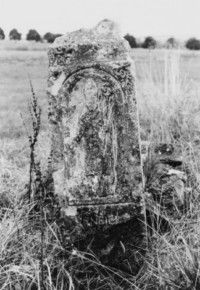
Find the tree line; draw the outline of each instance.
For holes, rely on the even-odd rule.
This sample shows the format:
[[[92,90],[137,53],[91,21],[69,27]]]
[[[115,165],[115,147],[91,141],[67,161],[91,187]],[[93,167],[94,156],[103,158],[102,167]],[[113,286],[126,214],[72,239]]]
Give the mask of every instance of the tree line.
[[[139,42],[134,36],[130,34],[127,34],[123,37],[128,41],[131,48],[136,48],[153,49],[157,47],[158,47],[158,42],[151,36],[147,36],[144,40],[143,42]],[[30,41],[34,41],[39,42],[44,40],[50,43],[53,43],[56,38],[62,35],[63,34],[56,34],[49,32],[46,33],[43,37],[34,29],[30,29],[26,35],[26,39]],[[185,47],[188,49],[193,50],[200,50],[200,40],[193,37],[193,38],[188,39],[185,43]],[[162,45],[166,48],[178,48],[179,44],[177,40],[173,37],[170,38]],[[21,38],[22,34],[18,32],[18,30],[14,28],[10,31],[9,35],[9,39],[12,40],[21,40]],[[5,38],[5,34],[2,28],[0,28],[0,40],[6,39]]]
[[[136,38],[133,36],[129,34],[127,34],[123,37],[129,42],[130,47],[133,48],[138,48],[153,49],[157,47],[158,47],[158,43],[153,37],[149,36],[145,38],[143,42],[138,42]],[[194,38],[190,38],[185,42],[185,46],[187,49],[194,50],[200,50],[200,40],[197,39],[193,37]],[[162,46],[162,47],[169,48],[178,48],[179,46],[179,42],[174,37],[170,37]]]
[[[61,34],[56,34],[49,32],[46,33],[43,37],[34,29],[30,29],[27,34],[26,36],[26,40],[40,42],[44,40],[50,43],[54,42],[54,40],[58,37],[63,35]],[[18,32],[18,30],[14,28],[9,33],[9,39],[12,40],[21,40],[22,34]],[[5,34],[2,28],[0,28],[0,40],[6,39],[5,38]]]

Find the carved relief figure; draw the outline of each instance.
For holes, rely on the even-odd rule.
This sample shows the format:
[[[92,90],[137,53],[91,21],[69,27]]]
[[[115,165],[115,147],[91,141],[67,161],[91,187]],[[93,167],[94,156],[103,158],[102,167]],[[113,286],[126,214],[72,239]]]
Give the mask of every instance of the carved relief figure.
[[[84,89],[84,93],[88,106],[95,106],[97,101],[98,89],[98,88],[95,82],[92,78],[90,78],[86,80]]]

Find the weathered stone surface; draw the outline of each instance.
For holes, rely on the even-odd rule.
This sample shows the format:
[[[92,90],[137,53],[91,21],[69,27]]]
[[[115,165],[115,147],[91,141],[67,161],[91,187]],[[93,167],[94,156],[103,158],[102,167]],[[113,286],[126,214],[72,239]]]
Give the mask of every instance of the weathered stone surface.
[[[55,192],[59,195],[63,210],[68,217],[75,220],[80,226],[80,236],[97,232],[99,229],[106,230],[115,225],[124,223],[134,218],[143,219],[142,178],[142,172],[140,160],[140,149],[138,127],[138,120],[135,90],[134,65],[129,57],[128,44],[120,35],[115,24],[108,20],[104,20],[91,30],[79,30],[58,38],[49,50],[49,79],[48,83],[49,105],[49,117],[52,133],[52,158]],[[140,224],[140,235],[143,235],[143,228]]]
[[[174,220],[176,218],[180,218],[187,209],[188,190],[187,186],[186,161],[183,157],[182,147],[178,144],[174,144],[160,143],[160,144],[145,142],[141,142],[141,152],[143,163],[145,180],[146,202],[146,208],[151,211],[158,215]]]

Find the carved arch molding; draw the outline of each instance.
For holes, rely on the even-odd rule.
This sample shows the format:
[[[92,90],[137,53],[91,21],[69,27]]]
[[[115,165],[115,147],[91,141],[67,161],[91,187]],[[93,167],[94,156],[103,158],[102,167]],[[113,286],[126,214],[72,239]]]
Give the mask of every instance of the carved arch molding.
[[[105,70],[100,67],[88,67],[82,68],[68,75],[59,92],[61,118],[60,116],[60,123],[62,130],[64,147],[65,181],[65,192],[69,205],[94,205],[120,203],[130,203],[133,199],[133,191],[137,193],[138,186],[141,182],[141,173],[139,155],[137,112],[133,86],[134,80],[127,66],[120,68],[110,68]]]

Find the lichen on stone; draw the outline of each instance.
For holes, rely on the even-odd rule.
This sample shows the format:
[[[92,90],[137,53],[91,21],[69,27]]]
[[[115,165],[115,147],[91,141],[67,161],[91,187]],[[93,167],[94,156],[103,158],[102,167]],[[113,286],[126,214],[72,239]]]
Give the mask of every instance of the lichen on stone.
[[[49,81],[48,90],[50,107],[49,112],[49,121],[52,128],[52,152],[55,188],[57,194],[61,195],[67,202],[66,214],[70,215],[70,212],[76,213],[76,220],[85,225],[89,217],[95,223],[107,228],[111,226],[113,220],[117,223],[123,223],[142,213],[141,202],[142,198],[142,171],[140,159],[140,149],[138,127],[138,120],[135,89],[134,64],[130,60],[128,47],[126,42],[119,32],[118,28],[112,21],[104,20],[92,29],[82,29],[58,38],[49,50]],[[70,205],[74,210],[76,206],[78,211],[70,210]],[[88,217],[84,219],[86,211]]]

